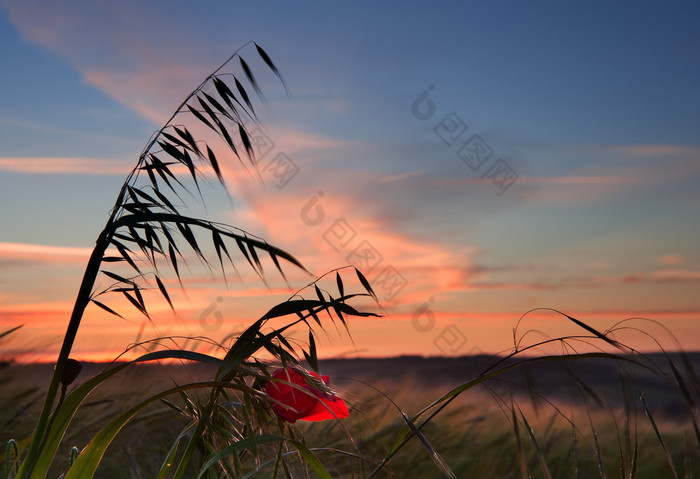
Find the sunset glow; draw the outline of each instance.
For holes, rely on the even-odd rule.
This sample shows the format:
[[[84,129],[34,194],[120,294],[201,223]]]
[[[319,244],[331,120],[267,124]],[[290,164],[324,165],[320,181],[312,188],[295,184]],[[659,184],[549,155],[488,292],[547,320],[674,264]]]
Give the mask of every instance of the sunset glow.
[[[555,309],[623,339],[639,350],[675,349],[700,350],[700,224],[697,213],[700,172],[700,53],[695,12],[666,8],[609,6],[604,15],[584,15],[573,6],[542,11],[514,3],[508,13],[491,4],[427,4],[410,9],[399,3],[338,7],[337,11],[281,3],[268,18],[250,6],[220,2],[210,8],[169,9],[166,2],[89,3],[77,8],[32,1],[0,2],[0,43],[4,52],[0,114],[0,332],[21,325],[10,341],[0,342],[0,359],[54,361],[91,251],[124,181],[148,140],[199,82],[239,47],[252,39],[264,47],[281,70],[290,94],[268,71],[257,77],[269,105],[258,108],[262,125],[254,136],[258,171],[229,157],[221,167],[232,197],[224,195],[214,177],[202,182],[203,207],[197,194],[180,198],[192,212],[242,229],[296,256],[312,275],[283,263],[286,282],[268,261],[264,283],[239,256],[236,270],[202,265],[192,253],[180,281],[164,264],[175,313],[155,290],[144,292],[152,322],[117,295],[105,299],[125,320],[92,305],[85,315],[72,356],[109,362],[137,341],[202,335],[223,342],[325,272],[348,265],[359,267],[372,284],[381,304],[365,306],[383,317],[352,319],[348,330],[328,322],[327,335],[318,345],[320,356],[458,355],[509,351],[517,340],[583,333]],[[304,343],[309,334],[301,329],[296,340]],[[146,344],[126,356],[147,350]]]

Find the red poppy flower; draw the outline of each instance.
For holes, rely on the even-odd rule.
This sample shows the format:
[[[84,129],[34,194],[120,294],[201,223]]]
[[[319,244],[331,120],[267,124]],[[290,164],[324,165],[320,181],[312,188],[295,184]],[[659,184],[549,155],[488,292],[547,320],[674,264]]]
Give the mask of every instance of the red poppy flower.
[[[333,394],[324,392],[308,384],[304,376],[297,369],[277,369],[272,375],[273,378],[303,387],[303,391],[283,382],[269,381],[266,386],[266,393],[281,404],[274,403],[273,407],[276,413],[284,420],[294,424],[297,420],[316,421],[348,417],[349,413],[347,406],[341,398]],[[326,385],[330,383],[327,375],[320,378]],[[314,372],[307,373],[313,377],[319,378]]]

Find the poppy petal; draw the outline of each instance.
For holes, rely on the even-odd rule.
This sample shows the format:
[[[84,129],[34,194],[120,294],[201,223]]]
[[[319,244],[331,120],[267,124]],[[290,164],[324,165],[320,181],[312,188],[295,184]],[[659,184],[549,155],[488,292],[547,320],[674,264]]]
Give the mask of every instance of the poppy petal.
[[[322,391],[306,383],[305,377],[294,369],[278,369],[271,376],[281,381],[270,381],[266,386],[266,393],[278,402],[272,405],[276,413],[285,421],[293,423],[298,420],[315,421],[348,417],[349,413],[347,406],[343,400],[337,396]],[[328,376],[320,377],[313,372],[308,374],[320,380],[326,385],[330,382]],[[303,387],[306,391],[299,390],[288,383]]]
[[[341,399],[337,397],[333,399],[321,398],[321,400],[316,402],[316,403],[312,410],[298,419],[308,421],[316,421],[345,418],[349,416],[349,411],[345,402]]]

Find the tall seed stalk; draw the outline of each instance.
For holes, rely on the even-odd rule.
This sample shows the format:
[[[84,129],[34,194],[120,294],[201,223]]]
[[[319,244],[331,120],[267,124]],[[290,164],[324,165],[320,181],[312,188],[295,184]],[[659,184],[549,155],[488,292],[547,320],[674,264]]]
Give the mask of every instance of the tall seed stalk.
[[[244,86],[235,75],[219,73],[237,57],[248,84],[261,96],[258,85],[248,65],[238,53],[246,46],[255,45],[258,55],[281,80],[279,72],[265,51],[257,44],[249,42],[238,50],[213,72],[184,100],[166,123],[152,138],[139,156],[139,161],[123,184],[105,227],[99,235],[86,267],[42,409],[25,457],[17,478],[30,477],[42,445],[50,434],[50,418],[76,336],[86,308],[92,303],[114,315],[122,316],[94,298],[108,292],[121,292],[142,314],[149,316],[140,292],[146,277],[133,260],[134,252],[123,243],[134,243],[153,267],[153,275],[162,294],[172,308],[172,303],[156,268],[156,256],[170,263],[180,279],[177,256],[183,257],[172,233],[177,231],[201,259],[203,254],[192,231],[194,227],[209,231],[223,272],[224,257],[234,264],[224,239],[233,240],[250,265],[261,275],[262,269],[256,250],[266,251],[278,271],[283,274],[278,258],[282,258],[296,266],[305,269],[296,259],[284,251],[228,226],[182,215],[164,193],[171,192],[179,198],[178,190],[188,191],[168,167],[173,164],[185,165],[198,189],[197,177],[202,165],[213,170],[222,185],[226,188],[216,155],[207,142],[194,137],[185,126],[172,124],[178,115],[191,115],[217,134],[241,162],[246,158],[255,168],[255,160],[245,118],[256,120],[255,111]],[[116,247],[121,257],[111,257],[109,261],[125,261],[137,275],[129,279],[103,269],[109,247]],[[116,281],[110,288],[96,293],[94,289],[100,271]],[[140,174],[146,175],[150,182],[145,188],[137,188],[134,183]],[[220,98],[203,90],[212,85]],[[240,141],[246,153],[239,151],[234,138]],[[153,151],[157,144],[161,149]],[[145,238],[138,233],[142,230]]]

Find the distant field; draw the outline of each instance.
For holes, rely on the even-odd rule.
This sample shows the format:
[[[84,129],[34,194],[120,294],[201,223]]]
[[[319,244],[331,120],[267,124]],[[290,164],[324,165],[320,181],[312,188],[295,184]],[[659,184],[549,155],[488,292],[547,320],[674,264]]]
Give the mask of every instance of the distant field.
[[[466,391],[422,430],[426,438],[459,477],[521,477],[522,462],[533,477],[544,477],[542,460],[552,477],[601,477],[601,463],[607,477],[674,478],[664,446],[679,477],[700,477],[700,458],[687,407],[673,387],[637,368],[622,373],[608,361],[593,360],[567,365],[543,363]],[[352,438],[335,422],[297,423],[310,447],[334,448],[366,456],[364,467],[357,458],[341,456],[332,451],[318,453],[335,477],[363,477],[360,471],[372,471],[372,462],[382,459],[404,423],[394,405],[369,384],[388,396],[410,417],[452,388],[476,376],[498,358],[482,356],[458,358],[404,357],[385,359],[322,360],[321,369],[352,406],[351,416],[342,422]],[[81,449],[108,419],[137,400],[176,384],[211,378],[213,368],[188,365],[147,366],[130,367],[91,396],[78,414],[58,455],[66,464],[56,466],[54,478],[67,466],[71,445]],[[187,423],[165,405],[154,405],[121,432],[109,449],[96,478],[154,477],[173,440]],[[51,372],[51,365],[11,365],[0,369],[0,441],[20,440],[32,430]],[[422,444],[413,438],[377,477],[442,477]],[[664,445],[660,442],[637,396],[643,393]],[[78,383],[107,367],[103,364],[86,364]],[[689,355],[696,370],[700,363],[700,355]],[[664,364],[664,356],[650,356],[651,361]],[[517,432],[513,425],[513,415],[518,418]]]

